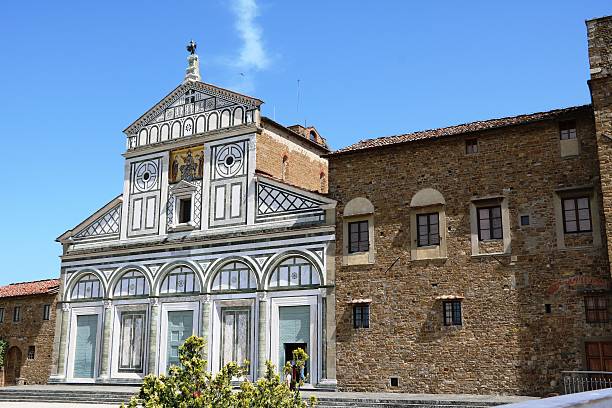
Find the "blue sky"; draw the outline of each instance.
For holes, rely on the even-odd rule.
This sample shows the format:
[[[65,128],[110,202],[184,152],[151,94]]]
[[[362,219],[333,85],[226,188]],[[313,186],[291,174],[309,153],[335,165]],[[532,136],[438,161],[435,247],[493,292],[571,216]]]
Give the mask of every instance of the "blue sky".
[[[340,1],[221,0],[195,1],[33,1],[5,3],[0,14],[0,127],[3,155],[0,165],[4,185],[0,209],[0,284],[58,276],[61,246],[53,240],[121,192],[125,140],[122,130],[181,82],[186,64],[185,44],[192,38],[197,41],[204,81],[249,93],[265,101],[263,113],[286,125],[301,123],[316,126],[334,149],[363,139],[478,120],[589,103],[587,50],[585,20],[612,13],[606,1],[514,1],[510,2]],[[298,111],[297,80],[302,91]]]

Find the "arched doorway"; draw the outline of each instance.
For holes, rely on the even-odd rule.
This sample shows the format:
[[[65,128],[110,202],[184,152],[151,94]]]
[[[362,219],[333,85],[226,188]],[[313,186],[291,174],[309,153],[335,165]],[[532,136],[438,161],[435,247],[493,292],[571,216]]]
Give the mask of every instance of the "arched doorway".
[[[7,361],[5,369],[5,385],[17,385],[17,379],[21,376],[22,356],[22,352],[18,347],[14,346],[9,349],[7,355]]]

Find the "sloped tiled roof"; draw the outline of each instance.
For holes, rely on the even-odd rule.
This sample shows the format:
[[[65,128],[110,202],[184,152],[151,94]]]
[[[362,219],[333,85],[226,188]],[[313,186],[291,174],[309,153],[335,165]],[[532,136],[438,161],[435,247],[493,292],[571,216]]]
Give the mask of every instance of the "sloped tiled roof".
[[[428,139],[433,139],[450,136],[473,132],[487,130],[509,126],[521,125],[538,121],[554,119],[559,116],[568,114],[579,111],[590,109],[591,105],[578,106],[548,111],[502,118],[479,121],[441,128],[421,131],[405,134],[363,140],[329,154],[330,156],[362,150]]]
[[[10,284],[6,286],[0,286],[0,298],[16,297],[33,295],[57,293],[60,283],[60,279],[49,279],[47,280],[43,280]]]

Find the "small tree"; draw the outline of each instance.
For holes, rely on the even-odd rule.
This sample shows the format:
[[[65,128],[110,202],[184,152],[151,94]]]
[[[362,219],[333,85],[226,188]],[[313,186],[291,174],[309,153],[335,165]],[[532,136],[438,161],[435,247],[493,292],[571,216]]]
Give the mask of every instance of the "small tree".
[[[302,408],[314,407],[316,401],[312,397],[308,403],[301,399],[299,387],[292,391],[276,372],[272,362],[266,362],[266,371],[264,377],[254,382],[246,381],[242,382],[239,390],[233,392],[232,379],[244,377],[248,374],[248,362],[241,366],[232,362],[223,367],[220,372],[214,375],[206,371],[207,361],[201,356],[205,343],[204,338],[191,335],[179,349],[180,366],[171,366],[168,375],[149,375],[145,377],[138,395],[133,397],[128,404],[128,408],[162,408],[166,407],[193,408]],[[295,364],[304,367],[307,356],[305,352],[294,353]]]
[[[6,360],[6,356],[9,344],[8,345],[8,341],[5,340],[0,338],[0,368],[3,368]]]

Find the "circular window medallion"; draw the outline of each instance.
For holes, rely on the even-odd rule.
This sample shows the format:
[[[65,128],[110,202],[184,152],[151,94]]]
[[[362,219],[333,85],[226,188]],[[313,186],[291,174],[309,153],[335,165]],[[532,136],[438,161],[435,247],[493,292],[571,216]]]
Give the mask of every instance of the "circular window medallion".
[[[224,177],[231,177],[237,175],[243,169],[243,157],[244,153],[242,148],[243,147],[237,144],[230,144],[220,148],[216,156],[216,169],[219,176]]]
[[[156,187],[157,183],[157,172],[158,174],[157,162],[153,161],[147,161],[139,164],[136,168],[134,175],[134,184],[136,189],[141,192],[147,191],[151,190]]]

